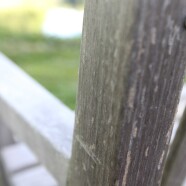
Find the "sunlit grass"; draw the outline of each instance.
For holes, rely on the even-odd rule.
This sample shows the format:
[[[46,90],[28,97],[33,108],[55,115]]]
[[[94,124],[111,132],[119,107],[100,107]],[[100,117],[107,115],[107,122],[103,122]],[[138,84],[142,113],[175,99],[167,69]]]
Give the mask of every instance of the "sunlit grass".
[[[0,28],[3,29],[12,31],[15,33],[37,33],[41,32],[41,26],[44,19],[45,14],[47,9],[34,7],[21,7],[23,6],[20,7],[12,8],[0,9]]]

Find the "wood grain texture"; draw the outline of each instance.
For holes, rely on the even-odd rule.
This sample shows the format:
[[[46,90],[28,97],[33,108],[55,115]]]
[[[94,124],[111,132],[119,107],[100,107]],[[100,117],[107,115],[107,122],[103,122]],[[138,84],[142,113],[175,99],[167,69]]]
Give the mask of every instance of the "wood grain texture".
[[[186,177],[186,166],[185,162],[186,154],[186,107],[181,121],[174,140],[172,145],[167,159],[166,164],[163,175],[162,184],[160,185],[165,186],[181,186],[183,183]]]
[[[79,84],[78,103],[76,115],[76,123],[74,137],[73,150],[67,186],[155,186],[160,185],[162,172],[171,134],[173,121],[178,101],[186,63],[186,32],[183,26],[183,19],[186,14],[186,0],[168,0],[164,1],[160,0],[122,0],[86,0],[85,7],[84,26],[81,53],[81,60],[79,76]]]

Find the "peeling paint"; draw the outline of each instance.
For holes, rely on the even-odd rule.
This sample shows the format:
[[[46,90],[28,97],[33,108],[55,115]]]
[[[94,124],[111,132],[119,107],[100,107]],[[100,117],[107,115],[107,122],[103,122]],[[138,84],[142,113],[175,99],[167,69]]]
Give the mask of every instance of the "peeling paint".
[[[122,186],[126,186],[128,173],[130,164],[131,164],[131,151],[128,151],[127,156],[126,164],[125,169],[125,171],[123,179]]]
[[[166,135],[166,140],[167,138],[166,142],[166,145],[169,145],[170,140],[172,132],[172,126],[171,126],[168,131]]]
[[[83,170],[86,171],[87,169],[86,170],[86,166],[83,162],[82,167],[83,165]]]
[[[147,157],[149,152],[149,147],[147,147],[145,151],[145,157]]]
[[[115,185],[113,186],[119,186],[119,180],[116,180]]]
[[[161,168],[162,163],[164,158],[165,152],[166,151],[163,151],[158,164],[158,170],[162,169]]]
[[[159,87],[157,86],[159,85],[156,85],[154,90],[156,94],[156,92],[157,92]]]
[[[114,133],[114,130],[113,126],[111,126],[110,131],[110,137],[112,137]]]
[[[154,45],[156,44],[156,33],[157,35],[156,31],[157,33],[156,28],[152,28],[151,31],[151,44]]]
[[[94,117],[92,117],[91,122],[93,125],[94,121]]]
[[[129,108],[133,108],[135,95],[136,93],[136,89],[134,85],[132,88],[131,86],[129,93],[128,104]]]
[[[132,132],[134,138],[138,137],[137,136],[138,129],[139,128],[135,127]]]
[[[168,42],[169,46],[169,55],[173,54],[172,53],[173,46],[176,38],[178,41],[180,38],[179,34],[180,28],[177,26],[174,27],[174,32],[171,34],[170,34]]]

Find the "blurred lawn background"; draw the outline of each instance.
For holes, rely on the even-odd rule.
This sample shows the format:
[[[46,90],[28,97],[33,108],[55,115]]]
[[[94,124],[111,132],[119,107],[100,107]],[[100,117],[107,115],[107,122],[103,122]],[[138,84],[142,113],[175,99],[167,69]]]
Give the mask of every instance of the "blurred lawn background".
[[[60,6],[61,4],[55,1],[51,4],[52,0],[48,5],[45,0],[45,6],[37,6],[30,0],[29,4],[24,5],[15,7],[1,8],[0,11],[0,50],[39,82],[71,108],[74,109],[75,107],[75,101],[77,86],[78,71],[80,51],[80,38],[68,39],[61,39],[45,37],[41,34],[41,29],[43,20],[48,9],[52,6]],[[78,8],[82,8],[82,4],[72,1],[72,5]],[[72,6],[64,2],[61,3],[65,6]]]

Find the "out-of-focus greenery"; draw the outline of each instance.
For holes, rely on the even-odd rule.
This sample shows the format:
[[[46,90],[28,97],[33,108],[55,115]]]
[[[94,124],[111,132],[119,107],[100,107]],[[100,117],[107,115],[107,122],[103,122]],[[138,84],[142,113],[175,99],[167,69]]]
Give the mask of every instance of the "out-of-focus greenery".
[[[21,7],[12,8],[0,9],[0,28],[4,30],[4,29],[12,31],[14,33],[40,33],[41,31],[42,22],[43,22],[46,9],[43,9],[35,7],[31,7],[19,6]]]
[[[44,37],[39,33],[39,29],[41,25],[39,23],[42,16],[41,10],[38,15],[28,13],[27,11],[24,16],[24,12],[21,14],[20,19],[15,18],[16,22],[15,25],[12,25],[12,21],[7,21],[7,14],[11,17],[10,13],[1,14],[0,33],[0,50],[4,53],[49,90],[66,104],[74,110],[75,104],[75,98],[77,86],[77,80],[79,60],[80,43],[80,39],[66,40],[61,40],[53,38],[48,38]],[[23,18],[30,20],[31,24]],[[34,16],[31,18],[26,14]],[[25,30],[29,32],[25,32],[24,28],[30,28]],[[14,20],[13,16],[11,19]],[[14,15],[15,17],[19,15]],[[22,27],[18,26],[21,25]]]

